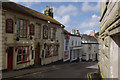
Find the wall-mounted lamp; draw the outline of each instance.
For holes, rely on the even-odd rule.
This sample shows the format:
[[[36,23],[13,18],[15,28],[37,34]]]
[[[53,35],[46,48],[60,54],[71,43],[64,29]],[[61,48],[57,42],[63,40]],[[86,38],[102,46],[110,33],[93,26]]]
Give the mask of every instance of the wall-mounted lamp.
[[[50,21],[47,22],[50,23]]]

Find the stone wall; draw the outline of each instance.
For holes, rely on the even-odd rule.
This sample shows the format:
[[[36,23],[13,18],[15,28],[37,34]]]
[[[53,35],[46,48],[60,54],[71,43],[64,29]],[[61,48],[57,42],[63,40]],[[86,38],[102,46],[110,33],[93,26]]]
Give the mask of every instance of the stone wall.
[[[120,10],[120,6],[119,8],[120,3],[119,0],[116,0],[113,2],[106,3],[106,6],[107,8],[103,15],[102,14],[103,18],[99,21],[101,21],[100,28],[101,26],[100,30],[99,37],[99,63],[100,70],[104,78],[118,78],[118,69],[119,71],[118,64],[119,59],[118,56],[119,50],[120,48],[119,43],[120,43],[118,35],[120,34],[120,24],[119,26],[120,18],[120,14],[119,16],[120,12],[119,14]],[[102,5],[101,8],[104,8]]]

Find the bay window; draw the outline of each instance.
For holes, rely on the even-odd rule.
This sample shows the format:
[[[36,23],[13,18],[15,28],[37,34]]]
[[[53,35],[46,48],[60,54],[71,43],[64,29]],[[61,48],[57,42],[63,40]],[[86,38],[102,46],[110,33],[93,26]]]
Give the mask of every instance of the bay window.
[[[17,61],[18,65],[19,63],[23,63],[27,61],[29,61],[29,47],[18,47],[17,52]]]
[[[17,36],[21,38],[26,38],[27,36],[27,21],[22,19],[17,19]]]

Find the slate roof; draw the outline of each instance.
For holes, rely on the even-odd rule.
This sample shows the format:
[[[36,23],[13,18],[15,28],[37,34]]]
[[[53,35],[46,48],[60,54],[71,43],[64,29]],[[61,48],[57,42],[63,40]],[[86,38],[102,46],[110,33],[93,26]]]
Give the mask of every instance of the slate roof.
[[[82,41],[85,41],[83,40],[87,41],[94,42],[98,43],[97,39],[93,36],[92,36],[85,34],[80,35],[82,36]]]
[[[21,12],[28,15],[39,18],[40,19],[46,21],[50,21],[50,22],[61,26],[62,25],[63,25],[64,28],[65,26],[59,22],[53,18],[47,15],[44,15],[44,14],[31,9],[18,4],[13,2],[2,2],[2,7],[5,8],[6,8],[20,12]]]
[[[66,30],[64,28],[64,34],[69,34],[70,36],[74,36],[81,37],[81,35],[72,34]]]

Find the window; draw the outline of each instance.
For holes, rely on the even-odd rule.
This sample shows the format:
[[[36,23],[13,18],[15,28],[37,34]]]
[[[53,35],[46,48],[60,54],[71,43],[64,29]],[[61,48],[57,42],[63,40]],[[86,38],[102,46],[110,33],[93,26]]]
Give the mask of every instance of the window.
[[[27,24],[26,20],[18,19],[17,22],[17,36],[21,38],[26,38],[27,36]]]
[[[41,36],[41,25],[39,25],[41,24],[37,25],[36,34],[36,38],[39,38],[40,40]]]
[[[52,33],[50,35],[52,36],[49,38],[53,39],[53,29],[52,27],[50,32]]]
[[[44,25],[43,28],[43,39],[48,39],[48,26]]]
[[[6,22],[6,33],[13,33],[13,20],[11,19],[7,19]]]
[[[76,42],[76,47],[77,45],[77,40]]]
[[[56,37],[56,28],[53,28],[53,38],[55,41]]]
[[[57,45],[55,45],[54,48],[53,56],[57,56],[58,54],[58,50],[59,46]]]
[[[35,29],[33,28],[35,28],[33,24],[30,24],[29,26],[30,28],[30,32],[29,30],[30,34],[29,32],[30,35],[34,35],[34,33]]]
[[[72,45],[73,47],[74,43],[72,40]]]
[[[50,28],[50,39],[55,40],[56,36],[56,28]]]
[[[32,59],[34,59],[34,51],[32,49]]]
[[[68,50],[68,48],[69,40],[66,40],[66,49],[64,50]]]
[[[17,63],[21,63],[25,62],[29,60],[29,52],[28,47],[19,47],[17,51],[18,51],[17,56]]]
[[[51,57],[50,52],[50,45],[47,45],[45,49],[45,56],[46,58]]]

